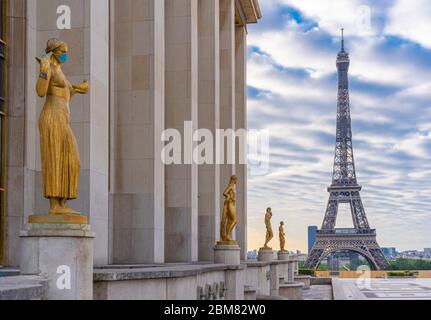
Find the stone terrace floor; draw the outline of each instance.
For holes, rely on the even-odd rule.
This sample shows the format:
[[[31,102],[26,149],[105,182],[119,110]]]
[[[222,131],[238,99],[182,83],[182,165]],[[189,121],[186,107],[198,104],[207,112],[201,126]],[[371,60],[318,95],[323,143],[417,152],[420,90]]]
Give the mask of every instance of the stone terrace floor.
[[[332,287],[331,285],[314,285],[309,288],[311,289],[305,290],[303,292],[303,299],[306,300],[333,300]]]
[[[403,279],[362,279],[358,280],[350,279],[333,279],[334,300],[431,300],[431,279],[411,279],[405,278]]]

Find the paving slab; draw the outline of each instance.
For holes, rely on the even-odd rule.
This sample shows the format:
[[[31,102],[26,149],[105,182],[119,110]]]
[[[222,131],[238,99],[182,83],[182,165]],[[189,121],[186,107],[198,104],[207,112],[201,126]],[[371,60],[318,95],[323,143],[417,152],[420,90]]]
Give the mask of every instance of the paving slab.
[[[333,280],[334,299],[337,300],[431,300],[431,279],[413,279],[409,278],[401,279],[334,279]]]
[[[332,287],[331,285],[312,285],[309,290],[304,290],[303,293],[303,299],[306,300],[333,300],[333,296]]]

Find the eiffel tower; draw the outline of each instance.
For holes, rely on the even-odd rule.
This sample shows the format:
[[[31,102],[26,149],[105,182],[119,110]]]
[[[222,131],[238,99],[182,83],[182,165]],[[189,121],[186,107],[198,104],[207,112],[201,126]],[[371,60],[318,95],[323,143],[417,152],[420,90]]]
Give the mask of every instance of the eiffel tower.
[[[328,190],[330,196],[322,228],[317,231],[316,241],[305,264],[306,268],[316,269],[322,261],[335,252],[344,251],[356,252],[364,257],[368,262],[372,269],[377,270],[385,269],[389,264],[383,254],[381,249],[376,240],[376,230],[370,228],[360,196],[361,187],[357,182],[353,152],[348,77],[350,61],[349,55],[344,48],[344,29],[342,29],[342,46],[337,58],[337,65],[339,81],[338,88],[336,143],[335,157],[332,183]],[[353,220],[354,228],[350,229],[335,229],[339,203],[349,203]]]

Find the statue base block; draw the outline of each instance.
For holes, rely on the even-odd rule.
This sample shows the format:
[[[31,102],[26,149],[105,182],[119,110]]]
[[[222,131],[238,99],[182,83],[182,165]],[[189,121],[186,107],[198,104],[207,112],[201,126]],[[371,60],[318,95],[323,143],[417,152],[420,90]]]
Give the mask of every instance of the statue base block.
[[[241,248],[237,245],[227,245],[219,244],[223,242],[219,242],[214,248],[214,260],[215,264],[237,265],[240,265],[240,254]]]
[[[273,252],[272,248],[264,247],[262,248],[260,248],[258,254],[258,261],[263,262],[272,262],[274,259],[274,250]]]
[[[88,223],[88,218],[85,216],[78,214],[48,214],[46,215],[33,215],[29,217],[29,224],[61,224],[65,225],[68,224],[83,225],[87,225]]]
[[[32,224],[27,225],[25,230],[21,232],[20,266],[22,275],[36,275],[44,277],[48,280],[47,300],[91,300],[93,297],[93,244],[94,234],[90,229],[90,225],[66,224],[56,224],[52,223]]]
[[[238,246],[238,244],[236,240],[232,240],[228,241],[219,241],[218,240],[217,245],[226,246]]]
[[[278,254],[278,260],[281,261],[285,261],[289,260],[289,252],[287,251],[279,251]]]

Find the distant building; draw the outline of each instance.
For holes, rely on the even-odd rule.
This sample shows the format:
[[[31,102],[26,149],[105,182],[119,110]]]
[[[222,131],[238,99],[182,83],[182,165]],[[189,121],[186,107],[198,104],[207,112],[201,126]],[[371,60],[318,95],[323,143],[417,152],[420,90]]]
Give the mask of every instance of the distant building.
[[[256,260],[258,257],[258,251],[256,250],[252,250],[254,251],[249,251],[247,254],[247,259],[250,260]]]
[[[431,248],[424,248],[424,254],[427,255],[431,255]]]
[[[387,257],[395,257],[397,256],[397,252],[396,248],[392,247],[388,247],[390,248],[382,248],[382,250],[383,254]]]
[[[308,253],[310,253],[313,247],[316,240],[316,236],[318,228],[317,226],[309,226],[308,229]]]
[[[298,255],[297,256],[296,258],[301,262],[305,262],[307,260],[308,256],[307,254],[304,254],[300,252],[296,254]]]

